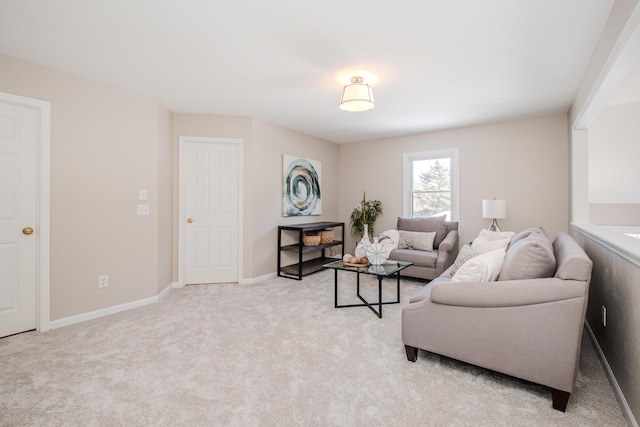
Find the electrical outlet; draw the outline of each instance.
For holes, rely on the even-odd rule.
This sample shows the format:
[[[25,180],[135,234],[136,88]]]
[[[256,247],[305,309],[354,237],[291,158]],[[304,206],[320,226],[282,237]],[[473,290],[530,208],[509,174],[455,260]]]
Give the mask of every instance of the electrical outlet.
[[[98,277],[98,286],[99,288],[103,288],[108,287],[108,275],[102,275]]]
[[[137,215],[140,216],[146,216],[150,215],[150,206],[147,204],[138,204],[137,207]]]
[[[605,306],[603,304],[602,306],[602,326],[605,327],[606,327],[607,319],[607,310]]]

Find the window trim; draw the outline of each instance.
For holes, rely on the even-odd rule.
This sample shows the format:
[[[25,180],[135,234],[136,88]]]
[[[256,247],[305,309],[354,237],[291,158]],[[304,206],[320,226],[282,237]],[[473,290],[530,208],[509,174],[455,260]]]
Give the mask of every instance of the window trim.
[[[412,174],[412,162],[419,160],[431,160],[445,158],[450,158],[451,184],[451,221],[459,221],[459,148],[452,148],[450,149],[444,149],[415,152],[403,153],[403,217],[413,217],[412,208],[412,194],[411,190]]]

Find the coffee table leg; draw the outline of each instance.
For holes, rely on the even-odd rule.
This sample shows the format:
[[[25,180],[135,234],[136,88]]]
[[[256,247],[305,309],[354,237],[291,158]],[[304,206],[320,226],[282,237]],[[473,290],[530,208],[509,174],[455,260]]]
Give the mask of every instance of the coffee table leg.
[[[398,272],[397,275],[397,303],[400,303],[400,272]]]
[[[382,284],[383,276],[378,276],[379,291],[378,294],[378,306],[379,306],[377,314],[379,318],[382,318]]]
[[[335,269],[334,272],[335,272],[334,279],[334,289],[335,301],[334,308],[338,308],[338,269]]]

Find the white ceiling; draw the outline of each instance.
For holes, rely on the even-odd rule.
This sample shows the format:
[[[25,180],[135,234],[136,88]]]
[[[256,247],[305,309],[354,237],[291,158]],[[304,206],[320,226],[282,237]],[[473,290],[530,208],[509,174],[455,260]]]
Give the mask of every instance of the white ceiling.
[[[614,0],[321,0],[0,0],[0,52],[153,96],[174,112],[250,116],[332,141],[342,143],[568,111]],[[342,86],[354,74],[365,74],[375,92],[376,108],[368,112],[351,114],[337,109]]]

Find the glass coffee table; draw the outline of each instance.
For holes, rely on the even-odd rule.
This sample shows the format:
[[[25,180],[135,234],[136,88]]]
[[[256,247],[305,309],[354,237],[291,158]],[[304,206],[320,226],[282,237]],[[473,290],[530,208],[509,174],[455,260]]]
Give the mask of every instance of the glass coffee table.
[[[400,271],[414,264],[410,262],[388,261],[380,265],[372,265],[357,267],[344,265],[343,261],[340,260],[323,265],[323,267],[335,269],[335,308],[356,307],[368,307],[380,318],[382,318],[382,305],[387,304],[395,304],[400,303]],[[364,303],[360,304],[354,304],[338,305],[338,272],[340,271],[356,273],[356,283],[357,285],[356,296]],[[360,274],[376,275],[378,279],[378,302],[369,303],[364,297],[360,295]],[[382,301],[382,279],[396,275],[397,281],[397,299],[394,301]],[[378,305],[377,311],[373,306]]]

